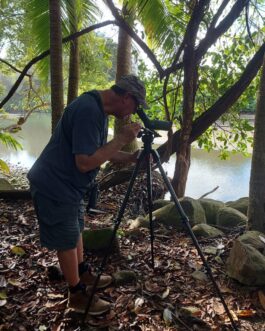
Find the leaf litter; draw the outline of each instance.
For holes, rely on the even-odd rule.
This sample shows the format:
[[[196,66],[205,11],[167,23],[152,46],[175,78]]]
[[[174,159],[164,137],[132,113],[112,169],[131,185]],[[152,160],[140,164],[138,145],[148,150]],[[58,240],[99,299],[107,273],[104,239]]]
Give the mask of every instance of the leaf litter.
[[[137,280],[130,284],[117,287],[113,285],[100,292],[101,297],[111,302],[112,308],[110,312],[100,317],[88,317],[84,326],[82,322],[82,315],[71,312],[67,309],[67,286],[63,280],[51,280],[48,276],[47,269],[58,264],[56,254],[39,246],[38,229],[35,213],[31,201],[14,201],[1,199],[0,204],[0,229],[1,233],[0,254],[0,330],[52,330],[56,331],[69,330],[141,330],[145,331],[232,330],[224,309],[209,280],[203,282],[193,278],[191,273],[198,271],[207,274],[189,235],[160,227],[155,228],[154,250],[155,270],[151,265],[151,253],[148,229],[141,228],[135,236],[126,234],[128,227],[125,221],[121,223],[122,234],[119,239],[120,253],[111,255],[104,271],[110,274],[120,270],[128,270],[136,272]],[[232,244],[232,238],[228,235],[219,242],[215,239],[199,240],[206,258],[212,269],[214,277],[237,324],[239,330],[249,330],[260,331],[265,330],[265,292],[260,288],[246,287],[227,277],[225,271],[225,261]],[[107,213],[86,217],[86,226],[93,228],[105,227],[112,224],[112,215],[118,211],[126,186],[125,184],[123,190],[112,188],[100,200],[99,207]],[[87,253],[86,258],[95,270],[99,265],[102,257]],[[139,210],[129,202],[129,206],[126,210],[125,219],[132,218]],[[207,247],[216,247],[217,255],[212,254],[214,250],[207,251]],[[219,259],[214,259],[218,255]]]

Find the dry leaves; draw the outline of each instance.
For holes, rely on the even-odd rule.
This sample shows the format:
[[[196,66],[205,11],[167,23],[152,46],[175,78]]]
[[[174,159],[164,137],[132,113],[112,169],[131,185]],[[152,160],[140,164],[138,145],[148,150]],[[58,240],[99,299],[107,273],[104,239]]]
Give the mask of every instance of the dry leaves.
[[[120,270],[132,270],[138,275],[137,282],[116,288],[111,286],[99,294],[112,303],[112,311],[101,317],[88,317],[91,331],[100,329],[112,331],[117,330],[155,330],[162,331],[213,330],[229,330],[230,321],[228,320],[223,306],[215,292],[209,279],[202,282],[196,280],[190,275],[196,270],[208,275],[189,236],[184,234],[155,227],[154,253],[155,257],[155,270],[151,268],[150,234],[148,229],[140,229],[135,236],[126,236],[127,224],[123,221],[120,242],[121,256],[111,256],[105,271],[110,274]],[[81,315],[71,314],[66,310],[67,298],[67,287],[63,281],[49,281],[46,272],[48,267],[58,263],[55,254],[39,247],[37,223],[31,202],[20,201],[16,202],[0,200],[0,219],[5,221],[0,222],[1,239],[0,246],[0,330],[49,330],[56,331],[81,329]],[[215,247],[222,261],[226,261],[227,242],[231,242],[231,238],[224,238],[221,243],[214,240],[206,240],[199,242],[204,249],[206,258],[213,269],[215,278],[231,312],[240,327],[240,331],[262,331],[265,319],[265,294],[252,288],[247,290],[226,276],[224,264],[217,261],[210,247]],[[113,215],[117,211],[126,188],[126,184],[124,187],[115,189],[102,197],[98,208],[106,209],[110,213],[86,217],[87,225],[96,228],[111,224]],[[126,210],[126,217],[131,218],[139,206],[132,202]],[[94,267],[99,265],[101,258],[89,254],[88,259]],[[190,314],[178,316],[177,312],[186,310]],[[139,195],[138,203],[143,203],[139,199],[143,197]]]

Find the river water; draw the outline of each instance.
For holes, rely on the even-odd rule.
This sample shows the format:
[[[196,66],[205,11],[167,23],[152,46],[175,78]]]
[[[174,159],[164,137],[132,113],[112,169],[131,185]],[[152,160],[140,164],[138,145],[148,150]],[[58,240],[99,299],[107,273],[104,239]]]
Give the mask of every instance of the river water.
[[[219,188],[208,196],[209,198],[216,199],[223,201],[235,200],[244,196],[248,196],[251,159],[240,155],[231,155],[230,159],[225,161],[218,158],[218,152],[214,151],[209,153],[205,151],[192,149],[192,158],[186,190],[186,195],[194,198],[198,198],[205,193],[210,191],[219,185]],[[22,144],[24,149],[21,151],[16,151],[6,148],[0,144],[0,158],[13,164],[28,168],[32,165],[50,138],[51,127],[50,114],[39,114],[37,113],[32,115],[24,125],[22,130],[14,135]],[[162,164],[169,177],[173,176],[175,161],[175,157],[171,157],[170,162]],[[3,120],[0,121],[2,126]]]

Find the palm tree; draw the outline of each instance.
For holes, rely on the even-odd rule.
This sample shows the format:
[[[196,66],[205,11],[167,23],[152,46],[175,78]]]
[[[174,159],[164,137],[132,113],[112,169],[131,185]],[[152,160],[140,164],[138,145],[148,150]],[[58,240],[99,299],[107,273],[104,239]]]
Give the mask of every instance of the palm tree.
[[[117,56],[116,80],[117,82],[123,75],[127,75],[131,73],[132,67],[132,42],[131,38],[126,31],[121,28],[119,29]],[[114,128],[114,135],[118,134],[118,133],[123,126],[130,123],[131,119],[129,118],[124,120],[120,119],[115,119]],[[134,14],[133,14],[132,10],[130,11],[127,10],[127,1],[123,1],[122,13],[123,17],[129,19],[132,23]],[[123,150],[129,152],[135,152],[138,148],[138,144],[136,139],[129,144],[124,146]]]
[[[68,89],[67,104],[71,103],[78,95],[79,75],[79,38],[77,38],[70,42],[69,68],[68,85]],[[67,7],[68,11],[68,16],[71,17],[72,15],[72,19],[70,23],[70,34],[72,34],[78,31],[78,12],[77,7],[75,4],[76,0],[69,0],[68,3]]]
[[[265,133],[264,129],[265,121],[265,55],[263,61],[263,66],[261,72],[260,85],[255,116],[255,120],[254,141],[252,159],[251,170],[249,196],[248,221],[248,227],[252,230],[260,231],[265,233],[265,164]]]
[[[91,22],[95,20],[95,16],[99,11],[94,4],[93,1],[71,0],[62,0],[60,3],[60,15],[62,35],[65,36],[78,30],[81,26],[83,22]],[[48,1],[30,0],[28,3],[29,18],[32,23],[32,32],[36,40],[36,50],[38,54],[50,48],[48,36],[49,26],[49,21],[48,17],[49,13],[48,8]],[[70,45],[69,58],[69,70],[68,95],[67,104],[71,102],[76,97],[78,93],[79,67],[79,42],[77,37]],[[47,77],[49,65],[49,59],[47,58],[38,63],[40,71],[43,75]],[[56,119],[52,126],[53,128],[56,124]],[[58,119],[58,115],[54,116]]]
[[[60,0],[49,0],[49,6],[50,28],[50,60],[51,94],[52,120],[52,132],[53,132],[63,112],[64,105],[63,94],[63,78],[62,43],[61,18],[60,5]]]

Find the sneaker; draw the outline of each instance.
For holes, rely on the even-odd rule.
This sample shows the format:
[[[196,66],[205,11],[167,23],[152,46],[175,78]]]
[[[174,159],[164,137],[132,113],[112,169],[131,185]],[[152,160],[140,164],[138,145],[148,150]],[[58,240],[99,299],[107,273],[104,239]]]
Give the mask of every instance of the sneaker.
[[[96,279],[97,276],[87,271],[88,272],[84,272],[80,277],[80,279],[81,283],[85,284],[88,288],[92,288]],[[97,287],[99,289],[104,288],[111,284],[112,282],[112,277],[108,275],[101,275],[98,282]]]
[[[79,313],[85,313],[87,306],[89,298],[89,295],[88,295],[81,290],[74,293],[72,293],[68,292],[68,302],[67,307]],[[90,315],[97,316],[102,314],[110,310],[110,303],[106,301],[101,299],[96,295],[93,296],[92,302],[88,311],[89,316]]]

